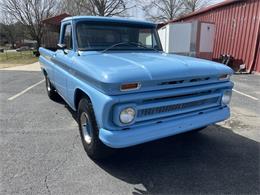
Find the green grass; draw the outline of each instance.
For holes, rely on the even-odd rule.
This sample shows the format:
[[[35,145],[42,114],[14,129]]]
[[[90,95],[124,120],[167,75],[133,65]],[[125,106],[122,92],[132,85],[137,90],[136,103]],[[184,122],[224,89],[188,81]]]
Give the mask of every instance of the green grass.
[[[33,63],[38,61],[38,58],[34,56],[32,51],[24,51],[20,52],[12,51],[3,52],[5,53],[0,53],[0,68],[12,67],[13,66],[24,65]]]

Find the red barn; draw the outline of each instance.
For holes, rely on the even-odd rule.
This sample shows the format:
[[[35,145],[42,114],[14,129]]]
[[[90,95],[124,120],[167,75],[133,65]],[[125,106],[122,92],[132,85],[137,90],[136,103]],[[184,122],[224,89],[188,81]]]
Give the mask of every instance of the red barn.
[[[189,14],[177,19],[170,21],[167,23],[182,22],[189,22],[194,20],[204,22],[208,22],[215,23],[216,27],[215,42],[214,40],[213,58],[217,59],[222,54],[226,54],[231,55],[234,59],[234,63],[245,64],[247,72],[260,72],[260,46],[259,42],[260,32],[260,0],[227,0],[223,2],[209,7],[207,7]]]

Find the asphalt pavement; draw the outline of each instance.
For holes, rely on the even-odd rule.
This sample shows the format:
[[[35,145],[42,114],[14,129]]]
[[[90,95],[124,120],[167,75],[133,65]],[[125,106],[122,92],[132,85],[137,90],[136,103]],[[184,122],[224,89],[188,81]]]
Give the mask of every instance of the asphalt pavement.
[[[232,109],[232,116],[230,120],[211,126],[199,133],[187,133],[125,149],[118,150],[111,158],[103,162],[95,162],[88,158],[82,146],[76,121],[73,119],[74,114],[62,100],[55,102],[49,100],[45,91],[42,73],[35,71],[0,70],[0,166],[1,174],[0,194],[110,194],[228,194],[260,194],[260,168],[259,107],[260,96],[259,87],[260,76],[251,75],[235,75],[233,78],[237,92],[233,92]],[[25,89],[39,83],[28,90]]]

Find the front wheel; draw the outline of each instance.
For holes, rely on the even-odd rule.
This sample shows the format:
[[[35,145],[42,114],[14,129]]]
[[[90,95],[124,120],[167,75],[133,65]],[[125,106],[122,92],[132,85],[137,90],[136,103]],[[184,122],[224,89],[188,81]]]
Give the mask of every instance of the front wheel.
[[[81,137],[82,143],[86,152],[90,158],[95,159],[102,159],[110,155],[112,151],[112,148],[110,148],[104,145],[100,140],[98,134],[99,136],[99,130],[97,126],[94,114],[93,108],[91,102],[86,98],[84,98],[80,100],[78,108],[78,119],[79,129]]]

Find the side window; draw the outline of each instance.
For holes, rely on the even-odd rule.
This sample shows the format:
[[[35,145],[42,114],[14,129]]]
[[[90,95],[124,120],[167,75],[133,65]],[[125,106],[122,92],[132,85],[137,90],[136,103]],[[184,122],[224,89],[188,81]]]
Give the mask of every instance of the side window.
[[[139,33],[139,42],[145,45],[146,46],[151,47],[153,46],[153,42],[152,38],[153,38],[150,30],[146,30],[146,29],[144,30],[140,30]]]
[[[66,44],[66,49],[71,50],[72,48],[72,29],[70,24],[69,24],[65,26],[65,29],[63,39],[63,43]]]

